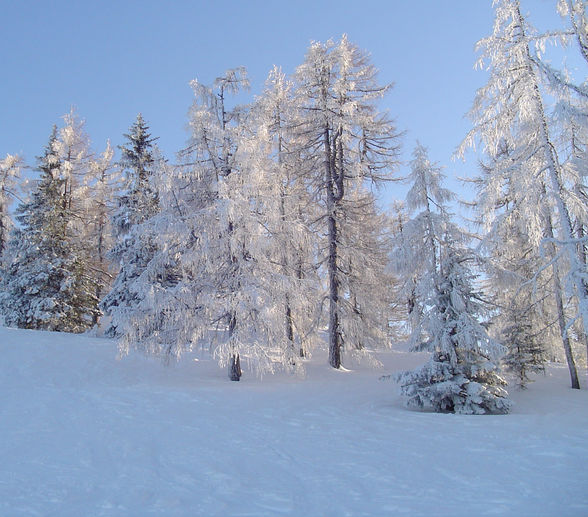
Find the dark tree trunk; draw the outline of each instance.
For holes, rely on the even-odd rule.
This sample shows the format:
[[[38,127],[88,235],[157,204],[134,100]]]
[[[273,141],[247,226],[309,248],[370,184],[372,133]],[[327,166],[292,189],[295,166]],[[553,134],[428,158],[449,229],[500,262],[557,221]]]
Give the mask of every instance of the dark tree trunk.
[[[337,275],[337,230],[335,218],[331,215],[328,220],[329,253],[328,262],[329,292],[329,364],[334,368],[340,368],[341,364],[341,340],[339,316],[339,283]]]
[[[238,352],[234,352],[230,355],[229,362],[229,370],[228,372],[230,381],[239,381],[242,375],[242,371],[240,365],[240,358]],[[229,325],[229,340],[232,341],[232,337],[234,333],[237,324],[236,319],[236,315],[234,311],[230,314]]]
[[[231,381],[239,381],[242,375],[242,371],[240,365],[240,359],[239,354],[233,354],[230,359],[229,370],[229,377]]]
[[[288,342],[288,346],[290,347],[290,359],[291,364],[295,364],[295,349],[294,336],[293,321],[292,312],[289,300],[289,296],[286,295],[285,313],[286,333]]]

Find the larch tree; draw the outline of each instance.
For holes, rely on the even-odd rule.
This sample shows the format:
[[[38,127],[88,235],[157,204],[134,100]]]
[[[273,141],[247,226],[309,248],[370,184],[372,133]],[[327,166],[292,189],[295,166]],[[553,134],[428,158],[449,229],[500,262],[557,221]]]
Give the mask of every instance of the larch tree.
[[[409,218],[404,201],[396,200],[392,205],[388,219],[390,227],[389,271],[393,278],[392,284],[388,287],[391,293],[392,305],[390,316],[390,328],[393,335],[393,339],[397,342],[406,340],[411,332],[411,319],[415,317],[415,308],[414,299],[417,276],[412,274],[408,266],[409,255],[403,252],[409,248],[410,244],[405,231],[405,226]]]
[[[260,194],[268,191],[263,181],[271,171],[263,170],[266,145],[262,140],[245,134],[245,118],[250,109],[231,105],[232,97],[248,87],[246,72],[241,68],[229,70],[217,79],[211,87],[194,80],[192,86],[196,97],[189,118],[190,138],[188,146],[181,154],[183,165],[173,168],[163,181],[160,193],[161,212],[146,223],[147,231],[156,231],[166,244],[155,255],[148,265],[145,278],[153,278],[153,273],[171,266],[177,273],[177,282],[164,290],[151,286],[145,302],[154,308],[135,315],[122,341],[122,352],[133,346],[157,354],[176,358],[195,345],[207,346],[220,365],[227,368],[231,380],[238,381],[242,374],[242,362],[261,374],[273,371],[278,360],[271,354],[275,345],[270,337],[284,332],[283,318],[275,319],[275,303],[268,273],[276,270],[275,264],[269,264],[268,231],[260,214],[267,203]],[[155,333],[153,324],[156,320],[162,325]],[[274,323],[279,320],[279,331]]]
[[[96,280],[96,298],[100,301],[112,283],[114,266],[108,256],[108,252],[113,243],[111,218],[114,208],[114,198],[119,182],[113,163],[113,151],[108,141],[106,148],[102,154],[91,162],[86,182],[92,194],[87,200],[86,207],[87,235],[86,243],[89,260],[89,266]],[[98,320],[93,323],[97,324]]]
[[[578,253],[578,246],[569,204],[571,191],[565,177],[565,172],[557,152],[557,140],[552,122],[546,107],[541,78],[544,70],[532,44],[536,39],[535,33],[521,12],[518,0],[500,0],[495,3],[495,18],[493,34],[477,43],[482,53],[480,65],[486,63],[489,74],[488,83],[478,90],[470,116],[475,125],[462,144],[461,151],[478,141],[482,141],[486,154],[496,156],[500,147],[506,143],[513,153],[514,161],[511,171],[517,175],[520,196],[525,196],[525,185],[532,191],[537,184],[543,189],[542,205],[533,211],[542,219],[544,231],[543,241],[551,256],[550,263],[554,271],[554,283],[559,282],[559,272],[565,277],[564,282],[575,299],[577,310],[571,319],[581,323],[584,335],[588,326],[588,297],[586,268]],[[570,324],[565,318],[563,309],[561,287],[554,285],[560,324],[564,340]]]
[[[505,362],[514,375],[520,388],[524,388],[530,380],[528,373],[542,371],[555,337],[552,322],[557,320],[551,286],[553,272],[542,269],[547,259],[538,252],[545,232],[545,223],[542,213],[536,209],[544,205],[544,190],[540,182],[532,182],[529,186],[518,182],[525,181],[525,175],[520,173],[515,155],[504,141],[496,156],[480,164],[481,174],[472,180],[477,190],[476,198],[472,205],[476,215],[475,221],[481,231],[478,249],[486,277],[487,291],[491,296],[495,309],[490,328],[493,335],[498,337],[507,349]]]
[[[98,302],[111,281],[110,264],[106,257],[106,252],[109,247],[110,232],[107,215],[110,211],[110,201],[114,196],[116,184],[112,161],[113,153],[108,143],[106,150],[99,157],[95,156],[90,144],[90,139],[85,129],[85,123],[72,108],[63,118],[65,124],[59,130],[55,146],[61,163],[61,177],[64,183],[64,205],[70,216],[70,222],[72,241],[81,265],[81,274],[85,276],[88,283],[95,286],[94,298]],[[97,324],[100,314],[97,307],[93,309],[94,317],[93,324]]]
[[[369,217],[374,199],[360,194],[367,183],[378,184],[388,179],[396,163],[398,151],[398,135],[393,125],[386,116],[378,111],[377,104],[390,87],[377,84],[375,68],[370,64],[368,55],[353,45],[343,36],[340,42],[313,43],[307,53],[305,61],[297,70],[296,75],[299,118],[297,123],[300,149],[306,160],[309,183],[321,212],[320,230],[325,236],[320,252],[320,260],[325,266],[327,283],[329,365],[340,369],[342,362],[342,348],[345,342],[343,322],[355,318],[358,326],[354,334],[367,330],[366,323],[354,315],[355,307],[347,302],[345,291],[350,285],[350,276],[342,259],[341,239],[346,232],[346,219],[358,217],[357,221]],[[366,250],[358,249],[355,257],[358,262],[363,262],[359,255]],[[357,348],[358,343],[350,342],[346,344],[349,349]],[[367,209],[359,216],[362,205]],[[367,265],[376,263],[366,259]]]
[[[310,228],[314,216],[315,208],[306,185],[300,156],[297,150],[294,124],[296,109],[293,93],[293,84],[278,67],[274,67],[268,76],[264,92],[253,105],[246,129],[246,139],[249,145],[249,174],[255,176],[251,181],[255,184],[256,216],[266,232],[267,254],[265,275],[272,279],[276,295],[282,299],[283,307],[282,324],[283,334],[273,337],[285,352],[284,363],[300,367],[300,359],[308,356],[318,327],[320,282],[314,260],[316,249],[314,234]]]

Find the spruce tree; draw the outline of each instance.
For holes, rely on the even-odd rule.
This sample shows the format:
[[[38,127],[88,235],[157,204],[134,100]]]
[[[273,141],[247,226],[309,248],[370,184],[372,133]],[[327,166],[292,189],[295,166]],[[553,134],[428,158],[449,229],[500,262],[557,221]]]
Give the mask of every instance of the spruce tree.
[[[85,331],[91,326],[97,314],[96,286],[87,274],[82,254],[72,232],[72,213],[70,209],[68,183],[62,169],[63,164],[59,157],[57,131],[55,127],[43,156],[39,160],[40,178],[30,200],[21,204],[16,211],[20,226],[13,231],[9,246],[10,262],[5,273],[0,298],[0,309],[7,325],[22,328],[75,332]]]
[[[101,302],[101,309],[111,318],[105,334],[111,336],[120,336],[129,313],[136,309],[141,295],[133,287],[133,283],[144,271],[155,252],[157,245],[154,238],[143,231],[143,223],[156,214],[159,209],[159,199],[151,177],[162,162],[153,143],[158,139],[152,137],[142,115],[138,114],[126,137],[127,143],[119,147],[122,154],[119,166],[124,175],[124,192],[118,196],[117,203],[111,222],[113,229],[114,246],[109,253],[109,258],[117,264],[120,269],[110,291]]]
[[[398,378],[408,406],[429,409],[440,412],[479,413],[500,413],[508,411],[509,404],[506,391],[502,388],[506,383],[498,374],[500,356],[504,353],[503,347],[492,340],[481,322],[488,314],[481,295],[474,287],[475,277],[471,270],[475,256],[466,248],[464,234],[452,220],[446,204],[454,194],[443,187],[441,168],[429,160],[427,150],[418,143],[413,156],[409,178],[412,184],[407,195],[407,205],[413,210],[421,210],[403,225],[402,240],[397,242],[394,264],[398,273],[416,274],[409,286],[414,313],[411,319],[411,344],[414,351],[430,351],[431,357],[428,363],[414,371],[401,373]],[[397,249],[400,243],[404,249]]]
[[[426,364],[414,371],[404,372],[397,377],[408,406],[433,410],[437,412],[452,412],[466,414],[507,413],[511,406],[505,388],[506,382],[499,374],[499,361],[505,349],[489,337],[480,320],[484,315],[484,308],[480,301],[480,294],[473,288],[474,276],[466,263],[472,258],[450,238],[446,235],[442,242],[440,268],[434,279],[434,288],[427,299],[422,324],[426,340],[416,346],[415,350],[431,352],[431,358]]]

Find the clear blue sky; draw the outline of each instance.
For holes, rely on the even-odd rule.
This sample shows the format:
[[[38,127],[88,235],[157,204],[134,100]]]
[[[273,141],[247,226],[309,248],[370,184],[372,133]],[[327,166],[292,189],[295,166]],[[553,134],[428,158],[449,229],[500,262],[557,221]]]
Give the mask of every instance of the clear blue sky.
[[[0,56],[3,72],[0,84],[0,155],[21,153],[32,166],[46,143],[52,127],[73,105],[85,122],[94,150],[101,153],[108,138],[114,146],[119,145],[139,111],[144,115],[166,156],[172,161],[188,139],[185,127],[192,94],[188,81],[196,77],[207,84],[226,69],[244,64],[249,70],[253,94],[260,93],[265,78],[274,63],[290,74],[301,63],[310,40],[336,39],[344,32],[360,47],[370,52],[382,82],[395,82],[395,87],[382,105],[395,118],[399,129],[405,131],[403,159],[408,160],[417,138],[430,150],[431,158],[446,166],[449,177],[476,171],[475,158],[465,165],[453,163],[450,157],[470,126],[464,117],[474,97],[475,90],[485,82],[485,73],[474,69],[474,42],[490,33],[494,16],[490,0],[284,1],[130,1],[0,0],[3,21],[0,33]],[[524,7],[532,12],[534,20],[552,27],[560,22],[555,10],[556,0],[526,0]],[[396,185],[389,186],[383,202],[403,195]]]

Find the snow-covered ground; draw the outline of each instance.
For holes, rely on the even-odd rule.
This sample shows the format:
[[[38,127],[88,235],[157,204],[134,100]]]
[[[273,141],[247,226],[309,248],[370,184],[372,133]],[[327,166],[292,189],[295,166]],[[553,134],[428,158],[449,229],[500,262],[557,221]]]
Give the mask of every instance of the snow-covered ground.
[[[332,371],[319,356],[310,363],[306,380],[282,375],[258,380],[247,374],[240,383],[230,383],[211,361],[189,359],[171,367],[136,355],[117,361],[114,341],[62,334],[0,329],[0,516],[283,516],[423,516],[588,516],[588,391],[569,390],[565,367],[554,367],[524,392],[511,392],[516,405],[508,416],[466,416],[415,412],[404,409],[393,382],[378,381],[381,375],[416,365],[424,358],[400,352],[381,354],[384,370]]]

